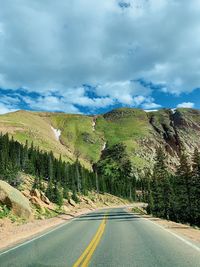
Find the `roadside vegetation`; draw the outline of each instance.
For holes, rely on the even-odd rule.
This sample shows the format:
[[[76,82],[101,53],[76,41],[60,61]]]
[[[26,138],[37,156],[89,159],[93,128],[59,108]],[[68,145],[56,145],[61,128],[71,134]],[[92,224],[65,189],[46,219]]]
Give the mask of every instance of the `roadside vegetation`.
[[[25,222],[25,219],[19,217],[12,213],[11,209],[5,205],[1,205],[0,203],[0,219],[6,218],[10,219],[11,222],[17,222],[15,223],[21,224]]]
[[[167,167],[166,162],[166,158],[165,154],[161,148],[158,148],[154,167],[153,172],[148,171],[143,181],[144,202],[145,201],[148,203],[147,210],[148,213],[158,217],[177,222],[185,223],[189,223],[191,225],[195,225],[200,226],[200,153],[196,148],[192,158],[188,157],[184,150],[180,153],[179,163],[174,174],[170,173]]]
[[[2,135],[1,133],[0,138],[0,167],[1,179],[7,182],[11,185],[19,189],[22,185],[21,172],[35,177],[32,185],[32,189],[37,189],[45,194],[51,202],[56,203],[60,208],[63,204],[64,199],[71,199],[77,203],[79,202],[79,195],[87,195],[91,192],[94,191],[98,193],[109,193],[124,198],[135,199],[135,179],[132,171],[131,164],[125,151],[125,147],[121,144],[117,145],[110,149],[106,150],[99,162],[94,167],[94,171],[90,171],[82,166],[77,158],[74,163],[67,163],[60,158],[58,159],[54,157],[53,152],[45,152],[34,146],[33,143],[29,146],[28,141],[23,145],[8,136],[8,134]]]
[[[91,192],[111,194],[132,201],[140,201],[148,203],[147,210],[148,213],[158,217],[177,222],[200,226],[200,153],[196,148],[193,155],[190,159],[184,150],[181,151],[179,157],[179,164],[174,173],[168,168],[166,156],[162,148],[158,148],[153,169],[143,169],[143,171],[138,171],[137,167],[133,165],[128,151],[124,143],[119,143],[107,146],[103,149],[99,160],[92,167],[91,171],[82,166],[79,160],[78,153],[74,163],[70,163],[63,160],[61,156],[58,158],[54,156],[53,152],[46,152],[41,150],[32,143],[29,145],[27,140],[23,145],[6,134],[0,134],[0,169],[1,179],[7,182],[11,185],[19,189],[22,184],[21,173],[28,174],[35,178],[31,187],[45,193],[49,200],[54,203],[60,208],[63,204],[64,200],[72,200],[77,204],[80,200],[80,196],[88,196]],[[8,213],[5,207],[1,207],[0,214],[1,217]],[[47,212],[46,216],[51,218],[52,214]]]
[[[94,165],[94,169],[96,173],[97,177],[99,177],[98,181],[99,187],[100,192],[108,192],[114,195],[120,196],[132,200],[136,200],[136,179],[134,171],[131,162],[127,153],[125,145],[123,143],[119,143],[105,149],[102,153],[100,160]]]

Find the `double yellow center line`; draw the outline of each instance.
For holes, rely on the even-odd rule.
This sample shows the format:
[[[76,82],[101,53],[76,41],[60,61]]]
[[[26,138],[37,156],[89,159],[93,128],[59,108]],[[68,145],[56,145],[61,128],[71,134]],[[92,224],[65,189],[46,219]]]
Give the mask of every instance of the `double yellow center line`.
[[[73,267],[77,267],[81,266],[82,267],[86,267],[88,266],[92,256],[100,241],[105,230],[107,219],[107,215],[105,215],[95,235],[85,250],[82,254],[74,264]]]

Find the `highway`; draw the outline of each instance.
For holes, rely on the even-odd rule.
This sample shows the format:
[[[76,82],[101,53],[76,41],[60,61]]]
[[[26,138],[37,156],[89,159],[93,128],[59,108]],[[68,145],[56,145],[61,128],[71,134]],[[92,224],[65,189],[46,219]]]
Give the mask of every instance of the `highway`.
[[[46,266],[50,267],[107,266],[124,267],[122,266],[139,267],[196,267],[200,266],[200,247],[181,237],[176,236],[154,223],[135,214],[128,213],[122,208],[108,209],[90,213],[74,219],[40,236],[19,245],[6,251],[0,251],[0,267],[42,267]]]

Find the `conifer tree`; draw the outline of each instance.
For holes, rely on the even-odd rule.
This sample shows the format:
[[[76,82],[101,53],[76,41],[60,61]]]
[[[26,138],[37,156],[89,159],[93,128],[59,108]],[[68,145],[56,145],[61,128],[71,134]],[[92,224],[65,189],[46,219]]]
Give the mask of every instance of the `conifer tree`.
[[[175,210],[177,215],[177,219],[182,222],[190,222],[192,225],[194,216],[193,212],[192,203],[192,181],[191,177],[192,177],[191,167],[188,161],[188,157],[184,151],[182,151],[180,155],[179,164],[176,175],[175,180],[175,184],[176,204],[176,208]]]
[[[54,201],[60,208],[63,204],[63,193],[62,188],[59,183],[56,183],[54,190]]]
[[[173,204],[172,199],[172,188],[169,179],[169,175],[165,161],[165,155],[161,147],[159,147],[156,152],[156,155],[154,168],[153,172],[151,190],[152,188],[153,206],[153,213],[157,216],[162,217],[168,219],[170,218],[171,210],[173,209],[172,204]]]
[[[78,193],[82,192],[81,191],[81,180],[79,168],[79,165],[78,156],[75,163],[75,174],[76,178],[77,188]]]
[[[197,148],[195,148],[193,156],[193,163],[192,165],[193,169],[192,174],[192,178],[191,185],[192,183],[191,196],[192,206],[193,210],[194,222],[196,225],[200,226],[200,153]]]

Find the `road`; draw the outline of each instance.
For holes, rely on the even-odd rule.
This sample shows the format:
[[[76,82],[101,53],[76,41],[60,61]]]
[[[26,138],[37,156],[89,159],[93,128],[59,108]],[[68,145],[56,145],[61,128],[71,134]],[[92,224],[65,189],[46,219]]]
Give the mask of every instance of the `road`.
[[[43,235],[11,249],[0,253],[0,267],[42,267],[47,266],[52,267],[105,266],[109,266],[152,267],[195,267],[200,266],[200,249],[199,249],[186,241],[182,240],[148,220],[127,212],[123,208],[111,209],[90,213],[75,219]]]

